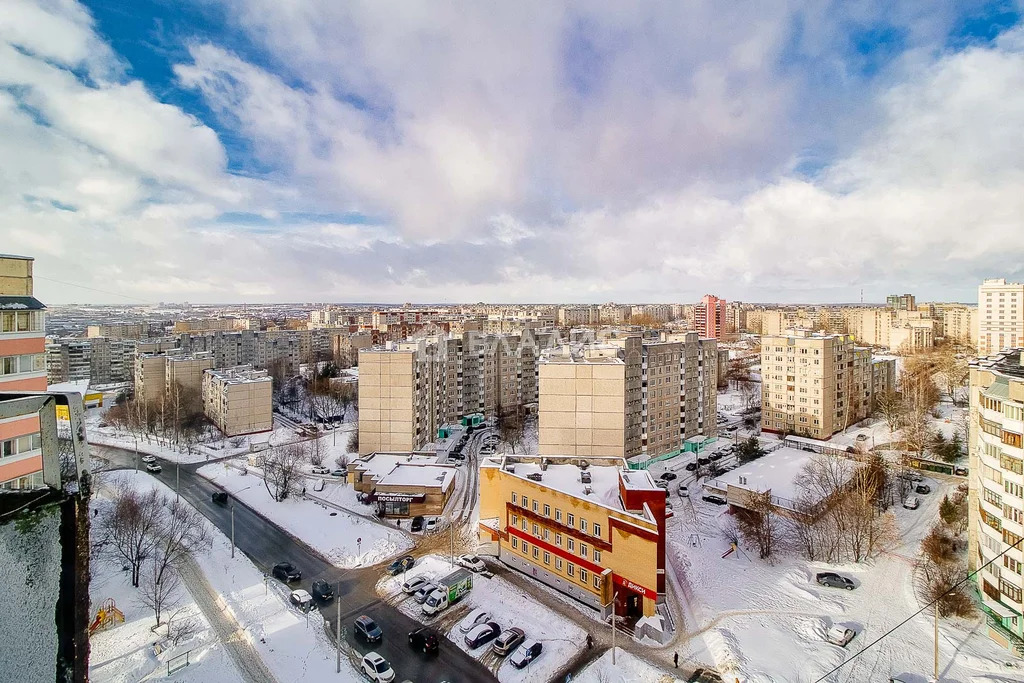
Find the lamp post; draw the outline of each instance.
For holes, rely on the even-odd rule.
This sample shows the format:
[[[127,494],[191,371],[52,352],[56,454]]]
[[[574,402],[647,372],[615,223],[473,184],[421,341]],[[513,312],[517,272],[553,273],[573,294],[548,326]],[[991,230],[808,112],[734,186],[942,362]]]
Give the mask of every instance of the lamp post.
[[[612,600],[606,607],[610,605],[611,607],[611,617],[610,621],[611,625],[612,641],[612,663],[614,666],[616,662],[615,657],[615,643],[616,621],[615,607],[617,600],[617,591],[613,592]]]
[[[342,640],[341,621],[341,607],[340,603],[341,581],[339,580],[335,599],[337,612],[336,613],[336,673],[340,673],[341,669],[341,644]]]
[[[139,469],[139,462],[140,456],[138,448],[138,437],[134,435],[135,445],[135,472],[137,473]]]
[[[234,517],[234,512],[235,506],[233,503],[231,506],[231,556],[233,559],[235,554],[235,550]]]

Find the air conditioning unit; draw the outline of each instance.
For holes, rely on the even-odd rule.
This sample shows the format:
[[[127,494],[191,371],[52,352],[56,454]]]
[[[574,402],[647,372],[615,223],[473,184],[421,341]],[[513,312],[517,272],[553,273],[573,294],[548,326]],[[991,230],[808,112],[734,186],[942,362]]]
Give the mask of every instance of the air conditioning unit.
[[[532,481],[538,481],[536,482],[542,481],[542,474],[540,473],[532,473],[527,475],[527,478]]]
[[[515,471],[515,465],[513,464],[507,464],[505,467],[505,471],[512,473],[516,472]]]
[[[581,460],[579,464],[580,470],[584,470],[588,469],[589,465],[588,461],[586,460]]]
[[[542,471],[546,471],[547,468],[549,464],[549,462],[548,458],[542,458],[540,465],[540,467]]]
[[[593,493],[593,489],[589,486],[584,486],[584,491],[585,495],[588,495]]]
[[[581,482],[585,484],[590,484],[592,481],[592,477],[591,473],[587,471],[583,471],[581,474]]]

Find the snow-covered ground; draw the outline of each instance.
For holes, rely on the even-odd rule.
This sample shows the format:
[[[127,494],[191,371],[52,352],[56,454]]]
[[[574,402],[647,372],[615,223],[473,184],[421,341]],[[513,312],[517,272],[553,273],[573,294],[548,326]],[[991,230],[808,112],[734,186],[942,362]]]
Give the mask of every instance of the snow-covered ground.
[[[421,575],[436,579],[443,577],[453,570],[447,558],[433,555],[417,559],[417,564],[403,576],[385,578],[378,585],[378,593],[393,603],[398,600],[397,608],[410,616],[439,629],[461,649],[480,660],[493,671],[501,683],[551,680],[552,676],[585,648],[586,632],[574,623],[538,603],[517,588],[500,578],[486,578],[478,574],[474,578],[474,587],[459,603],[435,618],[424,617],[421,607],[411,597],[401,595],[402,581]],[[527,668],[518,671],[509,662],[494,655],[489,644],[472,651],[467,647],[458,626],[463,616],[476,608],[488,609],[501,628],[520,627],[525,633],[527,638],[542,641],[543,653]]]
[[[231,465],[227,463],[212,463],[199,468],[198,474],[214,482],[230,494],[317,550],[337,566],[347,568],[376,564],[412,547],[412,540],[404,533],[360,516],[333,509],[294,495],[281,502],[274,501],[261,478],[253,472],[243,474],[239,468],[244,460]],[[312,481],[307,484],[307,490],[315,496]]]
[[[588,666],[573,680],[580,683],[681,683],[683,679],[676,678],[671,672],[657,668],[647,662],[620,648],[616,648],[615,655],[615,664],[612,663],[612,651],[608,650]]]
[[[220,595],[222,607],[238,622],[243,637],[255,648],[263,662],[279,681],[295,680],[299,674],[305,683],[352,683],[363,680],[343,656],[342,674],[335,673],[336,659],[334,646],[325,633],[320,612],[312,611],[307,618],[288,603],[288,588],[275,581],[264,582],[263,573],[240,551],[231,558],[230,541],[210,524],[211,547],[194,558],[213,590]],[[160,678],[159,667],[166,673],[166,655],[155,658],[145,636],[153,622],[152,615],[133,606],[133,590],[117,567],[95,575],[90,590],[93,601],[113,597],[129,619],[127,623],[93,637],[91,663],[92,680],[137,682],[152,672],[151,678]],[[172,681],[230,682],[243,680],[223,647],[203,620],[204,629],[191,644],[183,644],[171,651],[171,655],[194,646],[192,664],[174,675]],[[139,490],[158,488],[170,497],[174,493],[162,483],[145,473],[125,472],[104,473],[104,481],[111,483],[119,478],[130,478]],[[186,594],[185,604],[192,602]]]
[[[922,496],[919,510],[895,509],[903,541],[897,547],[870,562],[837,566],[807,561],[794,552],[780,552],[774,564],[768,565],[747,548],[723,557],[729,549],[725,508],[707,504],[696,497],[681,499],[672,494],[676,515],[668,524],[668,548],[670,568],[682,580],[689,614],[688,632],[700,634],[688,644],[687,656],[701,660],[701,651],[710,651],[713,665],[723,673],[758,683],[815,681],[921,607],[914,593],[913,565],[920,541],[936,519],[940,498],[959,482],[931,479],[933,493]],[[911,680],[924,681],[931,670],[932,624],[930,617],[921,614],[828,679],[832,681],[882,681],[899,674],[912,674]],[[1017,660],[983,636],[981,619],[969,623],[943,620],[940,625],[940,658],[944,681],[1006,681],[1024,679],[1024,668],[1007,668]],[[815,583],[814,573],[827,569],[840,571],[858,583],[855,591],[824,588]],[[855,629],[857,637],[845,650],[825,642],[823,635],[832,624]]]

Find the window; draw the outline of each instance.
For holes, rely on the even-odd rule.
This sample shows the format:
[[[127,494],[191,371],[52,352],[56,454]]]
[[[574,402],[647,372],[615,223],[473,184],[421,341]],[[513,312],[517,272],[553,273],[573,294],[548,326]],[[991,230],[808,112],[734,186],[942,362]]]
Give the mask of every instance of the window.
[[[1021,589],[1002,579],[999,579],[999,588],[1001,593],[1006,596],[1012,601],[1016,603],[1021,603],[1022,599],[1022,593]]]
[[[567,573],[570,577],[574,577],[575,575],[575,565],[571,563],[568,563],[567,568]]]
[[[562,543],[562,535],[556,532],[555,537],[555,545],[561,547]]]
[[[593,577],[593,584],[595,589],[600,589],[601,587],[601,578],[599,575],[595,574]]]
[[[513,504],[517,504],[517,494],[514,492],[513,491],[511,498]]]
[[[563,562],[560,558],[556,558],[556,562],[555,565],[557,570],[561,571],[563,566]]]
[[[579,576],[580,582],[586,584],[588,580],[588,574],[587,570],[581,567],[580,569]]]
[[[532,532],[534,536],[539,536],[539,529],[538,525],[535,523],[533,524],[532,525]]]
[[[32,433],[34,434],[25,435],[0,442],[0,457],[11,457],[33,451],[41,448],[41,437],[39,433]]]
[[[529,543],[524,540],[522,543],[522,551],[524,554],[528,554],[529,548]]]
[[[543,538],[545,541],[549,540],[549,531],[547,528],[543,529]]]
[[[1022,563],[1019,561],[1004,554],[1003,559],[1003,565],[1012,571],[1017,574],[1022,574]]]
[[[543,555],[543,562],[546,566],[550,564],[550,553],[548,552],[544,552]]]
[[[523,497],[522,495],[522,507],[527,509],[528,505],[528,497],[524,495]]]
[[[511,544],[513,548],[514,549],[518,549],[519,541],[518,543],[518,538],[512,535]]]
[[[0,357],[0,375],[16,374],[33,372],[45,370],[45,354],[24,354],[22,355]]]
[[[559,522],[561,522],[562,518],[562,515],[561,510],[557,509],[555,511],[555,520]]]
[[[512,513],[511,518],[511,526],[516,527],[518,524],[518,516]]]
[[[533,512],[537,514],[539,507],[538,501],[534,498],[532,505]]]
[[[586,520],[582,518],[580,520],[580,528],[582,532],[587,533],[588,533],[588,525]]]
[[[532,553],[535,560],[538,559],[539,555],[539,551],[538,547],[534,544]]]
[[[1011,546],[1017,546],[1023,539],[1015,534],[1006,530],[1002,530],[1003,542]],[[984,511],[982,511],[983,515],[984,518]]]
[[[601,551],[597,549],[594,549],[593,554],[593,560],[596,564],[601,562]]]
[[[568,526],[573,527],[575,526],[575,517],[573,513],[568,513],[567,516],[567,522]]]
[[[574,551],[575,549],[575,541],[573,538],[569,537],[566,542],[566,546],[569,551]]]
[[[588,547],[585,543],[581,543],[580,546],[580,555],[585,558],[588,557]]]
[[[527,530],[528,523],[526,518],[522,518],[521,521],[521,527],[523,531]]]
[[[550,517],[550,505],[546,504],[544,506],[544,516],[549,517]]]

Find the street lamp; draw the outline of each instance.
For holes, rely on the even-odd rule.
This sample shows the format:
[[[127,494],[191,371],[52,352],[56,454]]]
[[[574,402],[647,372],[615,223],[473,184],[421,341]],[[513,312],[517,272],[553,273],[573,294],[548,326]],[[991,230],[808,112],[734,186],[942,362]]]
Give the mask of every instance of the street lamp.
[[[235,552],[235,547],[234,520],[234,515],[235,505],[232,503],[231,508],[231,557],[234,558]]]

